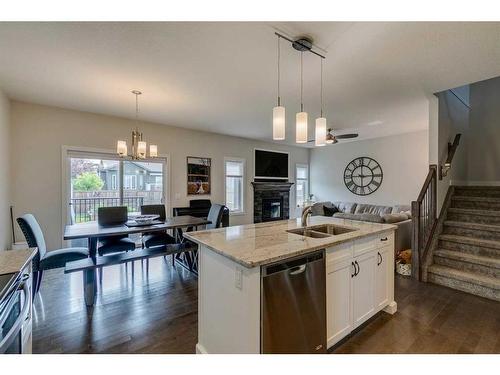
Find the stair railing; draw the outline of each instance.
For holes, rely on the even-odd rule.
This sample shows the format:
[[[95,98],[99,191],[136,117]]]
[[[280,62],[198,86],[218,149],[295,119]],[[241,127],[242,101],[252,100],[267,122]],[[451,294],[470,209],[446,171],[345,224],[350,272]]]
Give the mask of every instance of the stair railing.
[[[439,172],[439,180],[441,180],[446,176],[448,172],[451,168],[452,161],[459,144],[461,136],[460,132],[459,134],[456,134],[453,143],[448,142],[448,151],[446,160],[444,164],[445,165],[440,165]]]
[[[429,170],[423,186],[416,201],[412,201],[411,209],[412,211],[412,224],[413,228],[412,243],[412,276],[418,280],[422,280],[422,271],[421,262],[426,258],[437,222],[437,165],[433,164],[429,166]]]

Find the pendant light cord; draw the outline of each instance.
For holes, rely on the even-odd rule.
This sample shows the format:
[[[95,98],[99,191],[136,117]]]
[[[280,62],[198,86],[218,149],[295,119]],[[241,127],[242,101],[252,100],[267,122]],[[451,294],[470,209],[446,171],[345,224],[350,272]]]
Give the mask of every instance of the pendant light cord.
[[[320,72],[320,117],[323,118],[323,59],[321,59]]]
[[[139,112],[138,99],[139,94],[135,93],[136,99],[136,129],[138,130],[139,119],[138,121]]]
[[[301,50],[300,61],[300,82],[301,80],[300,87],[301,107],[301,112],[303,112],[303,53]]]
[[[278,106],[282,105],[281,104],[280,95],[280,36],[278,36],[277,45],[277,53],[278,57],[277,64],[277,78],[278,76],[277,83],[277,92],[278,98],[277,96],[278,102]]]

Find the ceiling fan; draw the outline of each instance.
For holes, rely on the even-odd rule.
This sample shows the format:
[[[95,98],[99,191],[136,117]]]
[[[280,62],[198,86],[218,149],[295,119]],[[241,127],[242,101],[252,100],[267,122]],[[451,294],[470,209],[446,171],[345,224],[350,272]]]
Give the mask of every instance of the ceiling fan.
[[[338,143],[338,140],[346,139],[350,139],[358,137],[358,133],[351,133],[338,135],[334,135],[332,130],[334,129],[330,128],[327,130],[326,139],[326,144],[333,144]],[[312,139],[307,142],[313,142],[316,140]]]

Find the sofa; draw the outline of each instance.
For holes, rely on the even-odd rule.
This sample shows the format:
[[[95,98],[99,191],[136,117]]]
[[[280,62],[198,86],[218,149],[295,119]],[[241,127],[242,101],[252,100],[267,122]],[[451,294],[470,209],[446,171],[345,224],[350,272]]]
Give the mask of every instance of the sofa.
[[[411,248],[412,229],[411,210],[410,205],[399,205],[389,206],[344,202],[336,202],[325,201],[312,204],[312,216],[332,216],[336,218],[370,222],[392,224],[397,226],[395,234],[395,250],[397,252]]]

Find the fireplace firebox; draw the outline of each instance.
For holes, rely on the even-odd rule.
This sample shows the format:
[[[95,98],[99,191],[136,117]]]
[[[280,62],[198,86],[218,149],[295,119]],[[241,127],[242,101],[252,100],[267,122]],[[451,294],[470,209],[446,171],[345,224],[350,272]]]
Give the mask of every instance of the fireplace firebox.
[[[256,181],[252,183],[254,190],[254,223],[289,219],[289,212],[290,190],[293,183],[278,181]]]

